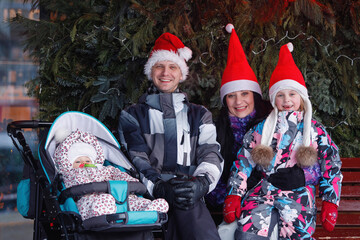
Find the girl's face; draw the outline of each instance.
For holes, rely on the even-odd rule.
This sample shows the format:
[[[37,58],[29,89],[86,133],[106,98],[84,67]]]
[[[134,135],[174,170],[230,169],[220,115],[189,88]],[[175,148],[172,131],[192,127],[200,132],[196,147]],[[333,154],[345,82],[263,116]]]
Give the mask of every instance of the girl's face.
[[[279,111],[297,111],[301,110],[300,107],[301,107],[302,99],[300,95],[297,91],[288,89],[283,89],[285,90],[280,90],[276,95],[275,100],[275,104]]]
[[[244,118],[249,115],[253,111],[255,106],[254,101],[254,97],[253,92],[248,90],[243,90],[245,91],[238,91],[227,94],[225,98],[226,99],[226,103],[229,110],[229,114],[233,116],[235,116],[239,118]]]
[[[81,166],[79,165],[86,164],[92,164],[92,163],[91,159],[87,156],[81,156],[79,157],[75,160],[73,164],[73,168],[78,168]]]

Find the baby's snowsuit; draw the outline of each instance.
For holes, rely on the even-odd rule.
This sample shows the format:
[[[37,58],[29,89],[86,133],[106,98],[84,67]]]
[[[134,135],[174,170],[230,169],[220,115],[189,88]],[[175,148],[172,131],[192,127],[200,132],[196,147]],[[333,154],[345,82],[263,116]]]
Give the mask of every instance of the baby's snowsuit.
[[[105,160],[103,150],[100,144],[95,136],[89,133],[77,130],[71,133],[56,149],[54,155],[54,160],[60,173],[62,173],[66,188],[87,183],[114,180],[118,180],[130,182],[138,182],[139,180],[130,176],[130,175],[112,166],[102,166]],[[81,197],[76,203],[80,214],[83,220],[97,216],[116,213],[116,206],[114,197],[112,195],[104,193],[92,193]],[[96,149],[97,157],[94,161],[95,167],[72,168],[72,163],[68,158],[68,152],[71,146],[78,142],[83,142],[91,145]],[[129,211],[151,211],[168,212],[168,203],[163,199],[156,199],[152,201],[148,199],[137,196],[131,193],[128,197]]]

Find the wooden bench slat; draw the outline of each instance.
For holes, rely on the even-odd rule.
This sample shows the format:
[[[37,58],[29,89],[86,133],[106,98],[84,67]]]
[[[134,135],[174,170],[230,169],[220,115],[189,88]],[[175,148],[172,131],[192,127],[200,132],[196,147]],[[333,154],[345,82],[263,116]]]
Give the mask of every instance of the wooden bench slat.
[[[348,172],[342,171],[343,176],[343,180],[342,182],[343,184],[352,183],[359,183],[360,185],[360,172]]]
[[[343,185],[341,191],[341,201],[345,198],[349,197],[353,197],[360,198],[360,185],[354,185],[348,186],[350,185]]]
[[[315,238],[318,240],[323,239],[360,239],[360,229],[358,228],[335,228],[334,231],[330,232],[327,231],[321,227],[316,227],[315,232],[313,236]]]
[[[360,198],[360,184],[358,185],[342,185],[341,192],[341,200],[351,197],[352,198]],[[317,187],[316,190],[316,196],[319,196],[319,192]]]
[[[341,158],[342,164],[342,169],[348,169],[353,170],[353,169],[357,170],[355,169],[360,169],[360,158]]]
[[[348,199],[344,200],[340,200],[340,204],[338,208],[338,211],[341,212],[360,212],[360,201],[358,200],[351,200]],[[322,201],[323,200],[319,199],[320,198],[316,199],[316,204],[319,212],[320,210],[321,212]]]
[[[352,214],[350,213],[342,214],[340,211],[336,224],[335,228],[347,227],[358,227],[360,232],[360,212]],[[321,217],[320,213],[318,213],[316,222],[317,226],[321,226],[322,225],[321,221]]]

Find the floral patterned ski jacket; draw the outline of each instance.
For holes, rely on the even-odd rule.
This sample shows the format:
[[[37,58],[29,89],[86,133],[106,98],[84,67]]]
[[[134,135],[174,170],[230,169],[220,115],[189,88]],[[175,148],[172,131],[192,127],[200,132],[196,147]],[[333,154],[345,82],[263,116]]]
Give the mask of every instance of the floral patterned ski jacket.
[[[233,164],[228,182],[227,189],[228,195],[238,195],[243,197],[248,190],[246,181],[255,167],[263,173],[264,178],[268,178],[271,174],[277,172],[278,169],[292,167],[296,164],[295,156],[297,148],[302,145],[303,113],[295,111],[288,112],[284,111],[278,114],[276,129],[272,141],[271,146],[274,152],[274,156],[269,167],[265,168],[255,164],[250,154],[253,148],[260,143],[265,120],[253,127],[244,137],[243,146],[239,151],[237,155],[237,159]],[[323,125],[312,119],[311,134],[311,144],[317,151],[318,155],[317,162],[312,166],[304,168],[305,182],[306,186],[319,185],[319,194],[323,201],[327,201],[339,205],[342,180],[341,165],[342,165],[337,147],[325,129]]]

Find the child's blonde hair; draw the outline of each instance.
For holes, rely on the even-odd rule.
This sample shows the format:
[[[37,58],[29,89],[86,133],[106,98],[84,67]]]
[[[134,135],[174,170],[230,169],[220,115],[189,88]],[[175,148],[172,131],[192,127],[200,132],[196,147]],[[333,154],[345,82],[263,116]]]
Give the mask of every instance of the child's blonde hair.
[[[303,99],[301,96],[300,103],[299,111],[305,111],[305,106],[304,108],[305,104]]]

